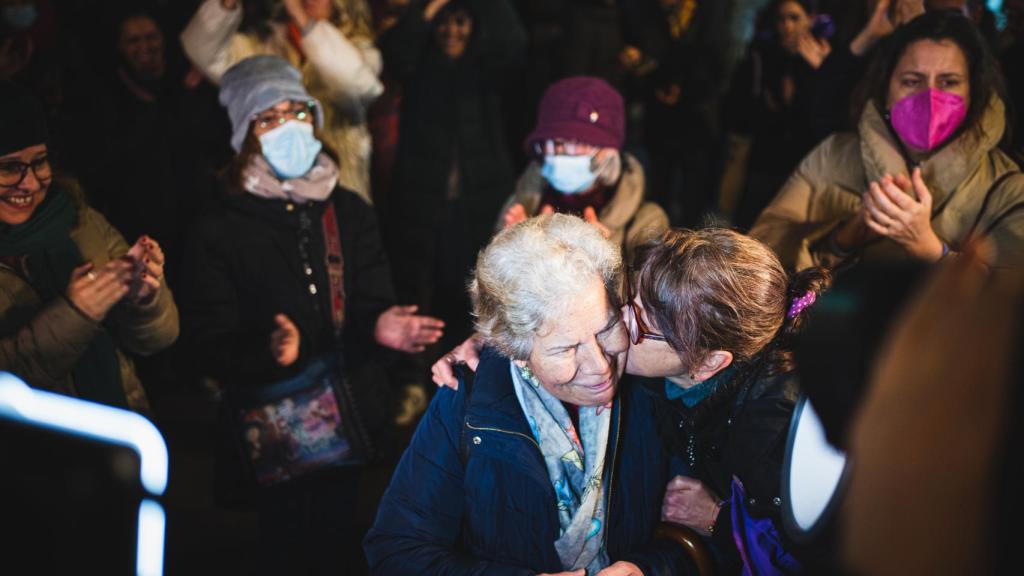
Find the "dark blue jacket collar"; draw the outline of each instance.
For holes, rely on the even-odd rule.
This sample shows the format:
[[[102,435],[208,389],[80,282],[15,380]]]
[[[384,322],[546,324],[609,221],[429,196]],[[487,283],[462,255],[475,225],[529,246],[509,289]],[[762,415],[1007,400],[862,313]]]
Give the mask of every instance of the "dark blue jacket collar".
[[[466,406],[466,421],[477,427],[493,427],[533,437],[514,390],[510,369],[511,361],[492,348],[483,348],[476,373],[470,388],[467,392],[469,396]]]

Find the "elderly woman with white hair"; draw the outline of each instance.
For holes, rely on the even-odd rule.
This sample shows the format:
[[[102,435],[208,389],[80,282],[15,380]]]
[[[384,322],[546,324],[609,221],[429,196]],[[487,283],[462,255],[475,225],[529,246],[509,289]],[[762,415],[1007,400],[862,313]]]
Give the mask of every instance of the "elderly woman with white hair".
[[[667,476],[667,463],[650,419],[650,399],[631,390],[618,391],[630,338],[619,314],[622,259],[618,248],[580,218],[557,214],[533,218],[501,232],[480,255],[470,288],[479,334],[486,345],[475,375],[463,374],[458,390],[440,388],[399,465],[364,544],[372,572],[380,574],[520,574],[559,573],[612,575],[677,573],[682,549],[653,539]]]

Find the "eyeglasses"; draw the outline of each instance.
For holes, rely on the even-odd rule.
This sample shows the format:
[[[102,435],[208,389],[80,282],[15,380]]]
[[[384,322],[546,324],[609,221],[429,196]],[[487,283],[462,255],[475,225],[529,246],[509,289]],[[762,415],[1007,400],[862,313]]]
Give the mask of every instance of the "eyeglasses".
[[[535,142],[533,145],[533,151],[537,156],[554,155],[580,155],[593,154],[598,149],[591,145],[574,141],[556,140],[547,140],[542,142]]]
[[[636,297],[632,283],[629,283],[627,305],[632,316],[632,321],[628,324],[630,340],[633,345],[639,345],[645,339],[662,342],[668,342],[665,336],[656,332],[652,332],[643,320],[642,311],[636,301]]]
[[[0,161],[0,186],[12,188],[21,185],[30,167],[36,179],[42,182],[49,181],[52,177],[52,168],[46,156],[36,159],[29,163],[26,163],[14,160],[8,160]]]
[[[315,102],[308,102],[306,103],[295,103],[288,109],[283,111],[273,110],[269,110],[254,116],[253,119],[256,124],[261,130],[273,126],[282,125],[289,120],[294,119],[301,121],[307,121],[314,109]]]

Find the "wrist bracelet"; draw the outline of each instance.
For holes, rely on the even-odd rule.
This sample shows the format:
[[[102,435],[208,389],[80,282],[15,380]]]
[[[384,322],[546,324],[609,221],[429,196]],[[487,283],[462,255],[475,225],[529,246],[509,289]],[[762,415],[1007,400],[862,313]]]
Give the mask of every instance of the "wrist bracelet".
[[[716,505],[718,511],[715,516],[715,517],[706,529],[709,534],[713,536],[715,527],[717,523],[717,519],[720,514],[722,509],[728,502],[727,500],[723,499],[717,502]]]

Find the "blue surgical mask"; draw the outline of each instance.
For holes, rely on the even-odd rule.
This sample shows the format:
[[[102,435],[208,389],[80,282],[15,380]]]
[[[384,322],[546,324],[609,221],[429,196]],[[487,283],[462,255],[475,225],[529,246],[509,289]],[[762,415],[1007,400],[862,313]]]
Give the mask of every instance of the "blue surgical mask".
[[[17,30],[25,30],[31,27],[35,22],[38,16],[38,12],[35,4],[21,4],[4,6],[2,10],[2,18],[9,26]]]
[[[259,139],[264,157],[280,178],[285,179],[294,179],[305,175],[312,167],[322,147],[321,142],[314,137],[312,124],[295,120],[290,120],[264,134]]]
[[[541,173],[542,177],[546,179],[554,189],[564,194],[570,195],[583,193],[591,188],[596,178],[596,174],[591,170],[592,156],[588,155],[573,156],[565,155],[547,155],[544,160],[544,164]]]

